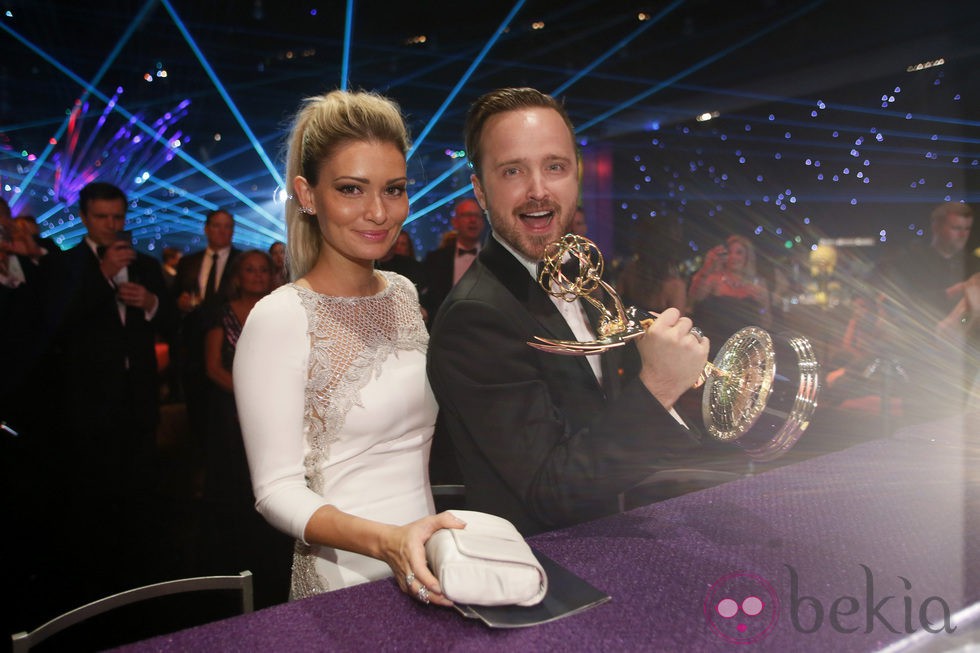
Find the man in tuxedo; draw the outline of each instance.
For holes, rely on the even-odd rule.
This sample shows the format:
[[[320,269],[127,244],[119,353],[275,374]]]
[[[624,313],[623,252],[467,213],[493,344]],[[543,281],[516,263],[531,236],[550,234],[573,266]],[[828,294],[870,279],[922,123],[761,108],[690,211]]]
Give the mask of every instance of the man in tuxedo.
[[[571,122],[559,102],[533,89],[502,89],[483,96],[470,108],[465,127],[466,150],[473,168],[472,182],[478,202],[488,213],[493,234],[468,272],[449,294],[431,330],[427,371],[463,475],[468,508],[507,517],[526,535],[618,512],[620,495],[653,472],[697,451],[698,444],[672,408],[679,397],[695,383],[707,360],[709,342],[691,331],[693,325],[673,308],[664,312],[635,344],[601,356],[571,357],[538,351],[525,344],[534,337],[593,340],[595,315],[586,301],[565,302],[546,293],[536,281],[537,265],[546,246],[567,232],[578,201],[578,158]]]
[[[227,298],[228,280],[231,267],[230,262],[240,252],[232,246],[235,224],[233,216],[227,211],[222,209],[215,209],[206,215],[204,230],[208,246],[203,250],[182,257],[177,264],[176,289],[178,309],[185,314],[190,313],[203,303],[221,303]]]
[[[0,422],[8,422],[13,430],[23,430],[38,411],[31,380],[37,373],[41,328],[41,263],[49,253],[36,237],[37,231],[31,230],[24,217],[12,218],[9,203],[0,197],[0,317],[0,358],[3,362],[0,378]],[[54,244],[47,244],[53,251],[61,252]],[[30,225],[36,224],[31,218]]]
[[[945,202],[933,208],[930,215],[930,242],[913,241],[876,265],[876,286],[879,291],[879,325],[886,330],[876,339],[876,353],[898,362],[908,377],[899,387],[905,423],[932,421],[964,410],[965,391],[976,374],[979,345],[973,335],[964,333],[964,326],[969,320],[968,303],[964,293],[968,286],[967,280],[980,259],[966,248],[974,221],[973,208],[960,202]]]
[[[45,271],[45,334],[50,336],[49,374],[44,390],[50,398],[55,422],[50,432],[51,471],[46,476],[58,486],[49,514],[56,514],[65,533],[73,533],[70,546],[59,546],[54,557],[65,564],[58,586],[70,600],[90,598],[136,584],[153,570],[147,562],[153,537],[147,529],[150,515],[158,513],[149,502],[153,495],[155,443],[159,396],[155,341],[172,314],[158,261],[135,250],[124,227],[127,209],[126,195],[118,188],[102,181],[86,185],[79,194],[79,214],[87,232],[81,243],[51,261],[52,268]]]
[[[481,246],[485,225],[484,214],[478,203],[473,198],[465,198],[455,205],[451,222],[456,234],[455,245],[436,249],[430,252],[423,261],[427,288],[420,299],[431,325],[439,308],[452,288],[460,279],[476,258]]]
[[[170,359],[177,367],[181,383],[177,398],[182,398],[186,406],[188,421],[195,447],[199,454],[205,435],[207,380],[204,358],[204,340],[210,317],[227,300],[230,287],[231,262],[240,252],[232,246],[235,222],[233,216],[227,210],[217,209],[207,213],[204,229],[207,245],[205,249],[182,257],[178,263],[173,289],[179,316],[176,350]]]

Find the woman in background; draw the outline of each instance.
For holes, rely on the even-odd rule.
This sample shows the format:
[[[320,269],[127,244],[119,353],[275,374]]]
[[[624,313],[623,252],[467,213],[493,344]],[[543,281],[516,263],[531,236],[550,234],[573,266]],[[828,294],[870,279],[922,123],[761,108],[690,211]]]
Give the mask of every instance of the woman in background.
[[[710,340],[712,358],[731,335],[745,326],[758,326],[768,330],[771,324],[769,292],[764,280],[757,275],[755,250],[747,238],[737,235],[730,235],[723,246],[719,246],[710,250],[701,269],[692,278],[688,294],[693,305],[692,318],[694,322]]]
[[[205,443],[204,516],[201,531],[203,539],[199,548],[202,574],[233,573],[248,569],[254,573],[256,607],[261,608],[283,602],[288,598],[287,587],[289,575],[288,553],[291,549],[290,539],[271,528],[255,511],[247,462],[235,403],[232,370],[238,339],[254,305],[272,290],[273,262],[269,255],[259,250],[249,250],[237,256],[231,264],[229,298],[211,318],[211,325],[205,336],[205,367],[208,378],[207,426]]]
[[[281,287],[257,304],[240,338],[234,368],[234,386],[258,511],[273,525],[296,539],[290,597],[296,599],[393,575],[402,590],[422,602],[449,605],[426,563],[424,544],[436,530],[466,525],[449,513],[435,515],[426,467],[437,409],[424,369],[428,335],[422,320],[416,288],[402,275],[374,269],[374,261],[388,252],[408,214],[406,154],[410,140],[397,104],[374,93],[336,91],[304,101],[294,121],[288,141],[287,177],[294,193],[286,202],[288,261],[293,282]]]
[[[268,249],[268,253],[271,258],[273,264],[272,271],[272,288],[275,289],[289,281],[289,277],[286,262],[286,257],[285,244],[277,241],[272,243]]]
[[[677,272],[677,255],[680,244],[664,230],[664,226],[651,220],[640,224],[635,253],[618,274],[616,288],[625,305],[639,308],[649,312],[659,313],[668,308],[673,307],[687,314],[687,284]]]

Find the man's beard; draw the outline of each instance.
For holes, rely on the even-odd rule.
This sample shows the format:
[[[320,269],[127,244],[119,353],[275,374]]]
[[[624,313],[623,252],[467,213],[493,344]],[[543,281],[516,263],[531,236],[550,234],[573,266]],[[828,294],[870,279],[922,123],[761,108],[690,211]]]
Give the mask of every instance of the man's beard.
[[[497,216],[493,207],[488,204],[491,225],[495,233],[512,247],[528,259],[536,261],[543,258],[545,248],[568,230],[571,215],[566,217],[560,205],[552,201],[526,203],[514,210],[509,218],[503,219]],[[535,212],[542,210],[552,211],[554,215],[551,219],[552,235],[544,234],[539,235],[527,233],[520,225],[522,221],[518,214]],[[564,225],[562,229],[554,230],[555,224]]]

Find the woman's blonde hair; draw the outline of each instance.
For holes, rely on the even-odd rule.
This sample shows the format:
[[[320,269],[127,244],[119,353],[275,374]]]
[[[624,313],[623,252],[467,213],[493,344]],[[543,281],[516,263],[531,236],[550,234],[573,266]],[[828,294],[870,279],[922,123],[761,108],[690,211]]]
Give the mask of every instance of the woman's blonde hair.
[[[336,90],[325,94],[304,99],[293,121],[287,142],[286,175],[289,195],[285,205],[285,218],[287,234],[287,268],[293,281],[303,277],[313,266],[319,256],[322,237],[316,216],[302,213],[292,185],[297,176],[304,176],[312,188],[316,186],[322,162],[330,157],[341,145],[354,141],[369,141],[394,144],[405,156],[410,146],[410,137],[399,107],[394,101],[373,92]]]
[[[751,279],[757,277],[757,267],[755,250],[751,241],[744,236],[732,234],[727,238],[726,243],[729,249],[736,243],[740,245],[744,248],[746,253],[745,264],[742,271],[742,276]]]

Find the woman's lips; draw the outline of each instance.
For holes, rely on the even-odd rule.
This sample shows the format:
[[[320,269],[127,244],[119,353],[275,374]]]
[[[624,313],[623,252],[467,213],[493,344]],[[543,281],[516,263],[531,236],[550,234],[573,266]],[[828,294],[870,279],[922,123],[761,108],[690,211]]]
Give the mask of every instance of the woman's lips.
[[[359,231],[358,233],[363,237],[368,240],[375,241],[381,241],[385,240],[388,234],[388,230],[381,230],[377,231]]]

